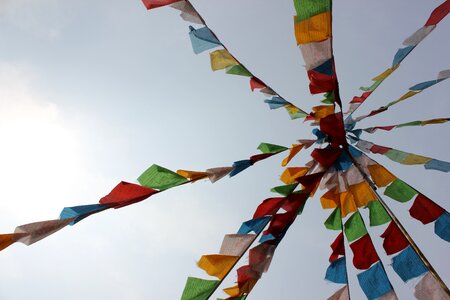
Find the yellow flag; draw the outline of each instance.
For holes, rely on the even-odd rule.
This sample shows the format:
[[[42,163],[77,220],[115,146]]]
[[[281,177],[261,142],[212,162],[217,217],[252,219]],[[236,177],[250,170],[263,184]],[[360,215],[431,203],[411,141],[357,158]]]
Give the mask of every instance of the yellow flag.
[[[241,288],[241,292],[244,293],[249,294],[253,288],[256,284],[258,279],[250,278],[243,284]]]
[[[284,172],[282,174],[280,178],[280,180],[286,184],[290,184],[295,183],[298,178],[306,174],[309,170],[309,168],[305,167],[289,167],[291,168],[286,168]]]
[[[373,78],[372,81],[377,81],[386,79],[389,75],[399,67],[399,64],[392,68],[389,68],[379,75]]]
[[[375,165],[369,165],[368,167],[370,175],[375,184],[379,187],[384,187],[388,185],[396,179],[396,177],[386,169],[382,166],[378,164],[373,164]]]
[[[177,174],[186,178],[187,179],[189,179],[190,181],[194,181],[205,178],[209,175],[205,172],[201,172],[185,170],[177,170]]]
[[[346,192],[340,193],[340,202],[341,216],[344,217],[348,215],[350,213],[355,212],[357,211],[357,207],[352,194],[348,191]]]
[[[365,181],[362,182],[354,185],[349,186],[349,190],[353,196],[354,200],[355,203],[357,207],[363,207],[367,206],[370,201],[373,201],[377,199],[376,195],[375,194],[369,184]]]
[[[240,290],[238,285],[235,286],[223,289],[223,291],[231,297],[237,297],[241,295]]]
[[[440,119],[435,119],[423,121],[421,123],[422,126],[430,124],[435,124],[444,123],[448,122],[448,119],[442,118]]]
[[[211,67],[213,71],[220,70],[233,65],[237,65],[238,63],[227,50],[223,49],[221,50],[217,50],[210,53],[210,55]]]
[[[286,166],[293,157],[302,149],[304,145],[302,144],[293,144],[291,149],[290,147],[290,151],[289,154],[282,162],[282,166]]]
[[[312,106],[312,110],[314,111],[314,118],[317,122],[318,121],[323,118],[324,118],[329,115],[333,114],[335,109],[334,105],[322,105],[313,107]]]
[[[197,264],[202,269],[206,271],[209,275],[214,276],[222,280],[228,272],[232,269],[234,265],[238,260],[240,256],[232,256],[216,254],[217,255],[205,255],[201,257]]]
[[[305,20],[299,22],[295,22],[295,16],[294,19],[294,27],[297,45],[323,41],[331,37],[331,13],[328,11],[316,15],[309,18]]]
[[[400,163],[408,165],[425,164],[433,159],[426,157],[418,155],[412,154],[410,154]]]
[[[334,189],[328,191],[320,198],[321,204],[324,209],[336,208],[336,207],[340,206],[340,199],[339,194],[335,194]]]
[[[14,237],[15,234],[2,234],[4,235],[0,235],[0,251],[6,248],[15,242]]]

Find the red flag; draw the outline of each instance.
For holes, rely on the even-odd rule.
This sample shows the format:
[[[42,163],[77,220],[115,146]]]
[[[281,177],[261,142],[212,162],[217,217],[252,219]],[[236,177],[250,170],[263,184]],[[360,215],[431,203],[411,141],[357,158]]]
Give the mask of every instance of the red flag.
[[[324,117],[320,121],[320,131],[327,135],[328,135],[330,143],[335,146],[342,145],[347,145],[346,136],[345,138],[346,133],[344,128],[343,117],[341,112]]]
[[[263,154],[259,154],[251,156],[250,159],[251,162],[254,163],[269,157],[275,154],[276,153],[261,153]]]
[[[253,271],[257,272],[261,274],[267,271],[270,265],[276,246],[268,243],[262,243],[257,246],[250,249],[249,254],[249,265]]]
[[[393,148],[391,148],[377,145],[373,145],[370,149],[371,152],[380,154],[384,154],[390,150]]]
[[[266,85],[256,77],[252,77],[250,80],[250,86],[252,91],[254,91],[256,89],[261,89],[266,87]]]
[[[182,0],[142,0],[143,3],[148,10],[159,7],[169,5],[173,3],[181,1]]]
[[[296,192],[288,195],[285,199],[286,201],[283,202],[282,207],[285,211],[290,212],[294,212],[295,210],[296,214],[300,208],[304,205],[309,196],[309,193],[303,192]]]
[[[263,201],[258,207],[255,212],[253,216],[254,219],[265,216],[275,214],[281,207],[286,199],[283,197],[277,197],[273,198],[269,198]]]
[[[340,255],[345,255],[345,249],[344,244],[343,233],[341,232],[330,246],[332,249],[332,253],[329,259],[330,262],[332,262],[338,259]]]
[[[405,237],[395,223],[391,221],[389,225],[385,231],[381,236],[384,240],[383,242],[383,246],[387,254],[390,255],[398,252],[406,248],[409,244],[408,240]]]
[[[324,93],[332,91],[336,89],[337,85],[337,80],[335,76],[332,76],[318,72],[313,70],[308,70],[307,73],[310,80],[309,88],[312,95],[313,94]]]
[[[339,157],[343,149],[339,148],[330,148],[320,149],[316,148],[311,154],[312,157],[324,167],[327,168],[334,164],[334,163]]]
[[[440,217],[445,211],[443,208],[438,205],[428,198],[421,194],[419,194],[416,198],[412,206],[409,210],[411,216],[416,219],[420,221],[424,224],[427,224],[434,221]]]
[[[292,212],[288,212],[279,214],[275,214],[272,218],[272,219],[268,228],[264,233],[265,235],[270,234],[274,236],[276,238],[283,234],[286,230],[294,221],[297,215],[297,211],[290,211]]]
[[[357,96],[353,97],[352,101],[349,103],[360,103],[364,102],[367,98],[368,97],[369,97],[372,92],[373,91],[367,91],[369,92],[365,92],[360,96],[359,97]]]
[[[376,115],[387,110],[389,108],[387,107],[380,107],[379,109],[371,111],[368,116],[369,117]]]
[[[356,268],[366,270],[364,269],[369,269],[371,265],[380,260],[374,247],[369,235],[367,234],[362,237],[356,241],[349,245],[352,250],[354,255],[353,259],[353,263]]]
[[[257,280],[261,277],[261,273],[259,273],[253,270],[252,269],[250,265],[245,265],[237,269],[237,282],[239,286],[240,287],[250,280]]]
[[[446,1],[435,9],[434,9],[426,23],[425,26],[437,25],[450,11],[450,0],[448,0]]]
[[[324,172],[318,172],[320,173],[316,173],[300,177],[296,180],[301,184],[302,184],[304,190],[309,192],[310,194],[314,193],[318,186],[324,174]]]
[[[159,191],[149,188],[144,187],[136,184],[129,183],[122,181],[107,195],[99,201],[102,204],[110,205],[115,208],[119,208],[125,206],[144,200],[154,194],[159,192]]]
[[[375,127],[375,128],[387,131],[389,131],[396,127],[395,125],[390,125],[392,126],[379,126]]]

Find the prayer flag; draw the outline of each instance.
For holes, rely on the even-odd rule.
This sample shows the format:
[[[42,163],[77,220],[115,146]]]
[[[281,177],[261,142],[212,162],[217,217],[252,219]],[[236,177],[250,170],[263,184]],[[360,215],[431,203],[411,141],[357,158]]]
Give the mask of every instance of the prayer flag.
[[[332,253],[330,256],[329,260],[330,262],[334,261],[339,258],[340,255],[345,255],[345,251],[344,242],[343,233],[341,232],[330,246],[332,249]]]
[[[234,58],[227,50],[223,49],[221,50],[217,50],[213,52],[210,53],[211,67],[213,71],[224,69],[230,66],[237,65],[239,64]]]
[[[379,201],[372,201],[368,203],[369,212],[370,226],[376,226],[384,224],[392,220],[384,208]]]
[[[418,194],[413,204],[409,210],[411,216],[416,219],[420,221],[424,224],[427,224],[436,220],[446,211],[441,207],[422,194]]]
[[[354,255],[353,258],[353,262],[354,266],[358,269],[367,269],[376,262],[379,261],[379,258],[374,247],[369,235],[367,234],[362,237],[354,242],[350,244],[350,249],[351,248]]]
[[[346,262],[345,257],[342,257],[330,263],[329,267],[328,267],[326,272],[325,279],[335,283],[347,283],[347,277]]]
[[[282,197],[277,197],[275,198],[269,198],[264,200],[258,207],[255,212],[253,216],[253,218],[257,218],[268,215],[273,215],[278,212],[278,211],[286,200],[286,198]]]
[[[342,229],[342,225],[340,208],[338,206],[331,214],[327,219],[324,224],[327,229],[334,230],[340,230]]]
[[[407,248],[406,248],[392,259],[392,266],[395,271],[401,278],[405,282],[411,279],[419,276],[427,272],[428,270],[419,257],[409,245]]]
[[[383,246],[387,254],[390,255],[398,252],[406,248],[409,244],[408,240],[406,238],[394,222],[391,221],[391,222],[384,232],[381,236],[384,240],[383,242]]]
[[[194,53],[197,54],[216,47],[221,45],[220,41],[216,38],[212,32],[208,27],[204,27],[197,29],[191,26],[189,26],[190,31],[189,34]]]
[[[450,242],[450,214],[446,211],[436,220],[435,225],[435,233],[444,240],[448,242]]]
[[[392,286],[380,262],[379,262],[373,266],[369,269],[357,275],[359,283],[367,298],[371,300],[373,299],[377,299],[393,290]]]
[[[122,181],[107,195],[100,199],[100,204],[106,205],[110,207],[118,208],[139,202],[146,199],[159,191],[143,186]],[[149,171],[152,167],[157,165],[154,165],[142,175],[147,174],[143,177],[149,185],[155,185],[161,187],[162,184],[170,182],[169,177],[158,177],[158,174],[156,170]],[[184,181],[187,180],[182,177]],[[148,175],[150,177],[145,177]]]
[[[234,168],[235,167],[217,167],[219,168],[215,168],[207,169],[206,172],[210,181],[213,183],[219,180],[229,174]]]
[[[197,265],[207,273],[212,276],[214,276],[219,279],[223,279],[226,274],[232,269],[235,263],[239,260],[239,256],[232,256],[216,254],[211,255],[203,255],[198,262]]]
[[[192,277],[188,277],[186,284],[181,297],[181,300],[205,300],[210,293],[216,288],[219,283],[219,280],[206,280],[198,278]]]
[[[109,206],[100,204],[94,204],[92,205],[86,205],[71,207],[66,207],[61,211],[60,215],[60,219],[65,219],[74,218],[74,220],[69,225],[73,225],[92,214],[100,212],[109,208]]]
[[[418,283],[415,287],[414,292],[414,296],[419,300],[431,300],[429,299],[438,300],[449,300],[450,298],[433,275],[429,271]]]
[[[221,248],[219,253],[223,255],[237,256],[241,256],[252,242],[253,242],[256,237],[256,234],[227,234],[224,238],[222,243]]]
[[[262,231],[269,221],[270,221],[271,217],[265,216],[267,217],[261,217],[256,219],[252,219],[247,221],[243,223],[238,231],[238,234],[246,234],[252,231],[258,234]]]
[[[257,150],[258,149],[263,153],[278,153],[284,151],[288,149],[287,147],[277,145],[268,143],[262,143],[258,146]]]
[[[348,285],[346,285],[337,291],[330,297],[326,300],[350,300],[349,293]]]
[[[17,242],[20,242],[28,246],[58,231],[66,226],[72,222],[76,218],[69,218],[69,219],[44,221],[38,222],[17,226],[14,232],[14,236]]]
[[[154,164],[147,169],[144,173],[139,176],[138,181],[144,187],[157,189],[162,191],[184,183],[188,182],[188,180],[182,176],[178,175],[178,174],[160,166]]]
[[[411,200],[418,192],[411,187],[400,179],[396,179],[385,189],[384,194],[385,195],[397,201],[402,202],[407,202]]]
[[[357,210],[345,223],[345,227],[344,231],[348,241],[351,242],[361,237],[367,233],[364,223],[361,216],[359,212]]]
[[[142,0],[142,1],[146,8],[150,10],[151,9],[168,5],[182,0]]]

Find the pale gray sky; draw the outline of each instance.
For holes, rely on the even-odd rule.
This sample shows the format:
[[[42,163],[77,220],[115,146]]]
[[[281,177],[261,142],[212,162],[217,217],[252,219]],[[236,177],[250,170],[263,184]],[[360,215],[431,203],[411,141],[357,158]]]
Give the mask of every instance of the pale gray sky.
[[[0,180],[2,184],[0,231],[8,234],[16,225],[56,218],[63,207],[95,203],[121,180],[133,182],[153,162],[171,169],[203,170],[210,167],[225,166],[256,153],[259,142],[289,145],[299,138],[309,138],[311,128],[300,121],[291,121],[283,110],[269,111],[261,94],[250,92],[247,78],[210,71],[208,53],[194,55],[188,37],[188,23],[181,20],[174,9],[162,8],[148,12],[140,1],[116,1],[0,0],[0,135],[3,141],[0,150]],[[281,156],[260,163],[237,176],[214,184],[203,182],[172,189],[136,205],[95,215],[30,247],[18,243],[0,253],[0,299],[179,299],[188,275],[209,278],[194,265],[201,255],[218,252],[224,234],[235,232],[243,221],[249,219],[260,202],[271,195],[270,188],[279,184]],[[193,2],[211,27],[235,56],[253,72],[290,101],[307,110],[321,100],[309,95],[303,62],[295,43],[292,20],[294,12],[292,1],[198,1]],[[359,92],[357,88],[388,67],[403,40],[424,24],[430,13],[442,1],[346,1],[334,2],[334,49],[344,104]],[[251,299],[325,299],[340,287],[323,280],[335,232],[327,231],[322,224],[330,212],[321,208],[317,197],[309,202],[276,251],[271,267],[252,292]],[[396,99],[415,83],[433,79],[441,69],[450,69],[450,22],[448,17],[402,64],[359,111],[358,115]],[[450,116],[450,81],[445,81],[363,124],[380,125]],[[381,132],[367,138],[380,144],[449,161],[448,124],[418,128],[407,128],[389,133]],[[450,285],[449,245],[433,234],[433,225],[424,226],[408,216],[409,205],[389,202],[445,281]],[[449,174],[426,170],[421,166],[402,166],[375,155],[397,175],[448,210]],[[415,281],[404,285],[390,267],[386,269],[401,299],[411,299]],[[380,247],[382,227],[370,231],[384,263],[390,263]],[[362,296],[354,271],[350,271],[350,288],[355,300]],[[309,157],[307,151],[292,163],[302,165]],[[224,287],[236,280],[234,271]]]

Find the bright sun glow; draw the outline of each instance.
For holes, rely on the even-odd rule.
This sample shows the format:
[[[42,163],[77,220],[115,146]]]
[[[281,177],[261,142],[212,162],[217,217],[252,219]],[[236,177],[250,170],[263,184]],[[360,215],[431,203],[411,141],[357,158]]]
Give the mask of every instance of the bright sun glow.
[[[29,222],[57,217],[57,209],[62,208],[68,201],[66,194],[70,187],[74,187],[82,174],[78,146],[74,134],[67,129],[55,105],[43,102],[31,90],[21,70],[17,70],[14,66],[0,66],[0,85],[5,85],[1,88],[0,99],[0,134],[2,141],[0,149],[0,180],[2,188],[2,198],[1,205],[2,211],[7,212],[8,218]]]

